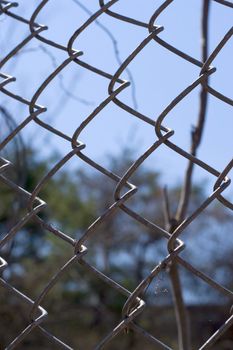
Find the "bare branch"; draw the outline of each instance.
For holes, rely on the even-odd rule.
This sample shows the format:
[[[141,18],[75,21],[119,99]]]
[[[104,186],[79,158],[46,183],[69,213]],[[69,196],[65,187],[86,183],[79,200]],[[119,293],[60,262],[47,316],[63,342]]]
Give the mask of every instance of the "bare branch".
[[[190,333],[189,320],[183,298],[182,291],[177,262],[173,261],[169,272],[173,290],[173,297],[175,309],[178,330],[179,344],[179,350],[187,350],[191,349]],[[194,164],[191,160],[187,167],[184,180],[184,184],[182,188],[179,203],[174,221],[175,225],[173,228],[170,222],[170,232],[172,233],[176,228],[185,218],[188,208],[192,185],[192,179]],[[208,97],[205,85],[208,80],[207,76],[205,83],[201,86],[200,98],[199,113],[197,123],[193,130],[191,135],[192,137],[190,153],[194,156],[196,156],[198,148],[202,139],[207,109],[207,101]],[[209,0],[204,0],[202,12],[202,60],[203,64],[207,60],[208,52],[208,28],[209,10],[210,4]]]
[[[167,185],[166,187],[165,185],[162,192],[164,201],[163,202],[163,211],[164,215],[165,229],[168,229],[169,231],[169,226],[171,221],[171,217],[170,206],[168,193],[167,189]]]
[[[115,37],[109,29],[99,21],[95,19],[95,24],[105,32],[112,42],[115,56],[117,63],[121,66],[123,62],[121,59],[119,50],[118,43]],[[136,110],[138,109],[138,105],[136,97],[136,87],[133,76],[130,69],[126,67],[125,71],[127,72],[129,79],[131,83],[132,99],[135,111]],[[78,0],[71,0],[90,16],[93,14],[89,9]]]
[[[58,76],[60,88],[64,92],[66,96],[71,98],[85,105],[89,106],[95,104],[91,101],[89,101],[74,94],[70,91],[72,89],[67,88],[64,83],[64,79],[62,74],[60,73]],[[58,65],[56,59],[56,58],[48,48],[43,45],[39,45],[39,47],[37,47],[50,57],[54,70]],[[73,80],[72,82],[72,87],[73,85]],[[59,104],[60,105],[61,105],[60,101]]]
[[[206,77],[206,82],[202,85],[200,93],[200,97],[199,114],[196,126],[193,129],[191,133],[191,144],[190,153],[194,156],[196,156],[198,148],[201,142],[203,134],[206,117],[207,108],[208,94],[205,87],[208,81],[208,77]],[[194,162],[190,161],[187,167],[184,180],[184,184],[181,192],[180,199],[176,215],[176,220],[179,222],[183,221],[187,212],[189,203],[192,185],[192,178],[194,166]],[[207,59],[208,55],[208,24],[209,16],[210,0],[204,0],[203,4],[202,17],[202,60],[203,64]]]

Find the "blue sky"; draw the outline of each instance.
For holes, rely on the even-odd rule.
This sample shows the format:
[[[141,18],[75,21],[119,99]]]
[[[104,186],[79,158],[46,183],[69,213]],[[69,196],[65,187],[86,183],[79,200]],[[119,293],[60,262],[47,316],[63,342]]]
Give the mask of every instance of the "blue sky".
[[[177,95],[199,75],[199,69],[152,41],[137,57],[129,67],[134,83],[138,110],[155,120],[166,106]],[[61,80],[57,77],[41,96],[38,102],[48,108],[42,119],[71,136],[78,126],[107,95],[108,81],[72,63],[62,73],[62,86],[71,92],[73,97],[67,96],[61,87]],[[123,146],[130,145],[135,149],[135,158],[148,148],[156,139],[153,127],[131,116],[112,103],[84,130],[79,139],[86,144],[86,153],[103,164],[107,164],[107,154],[119,154]],[[17,81],[8,86],[10,90],[31,99],[38,87],[54,69],[52,65],[61,63],[68,55],[45,45],[34,39],[29,44],[22,53],[5,65],[3,72],[16,76]],[[158,19],[157,24],[164,26],[164,31],[159,34],[160,37],[199,60],[201,56],[200,27],[202,0],[175,0]],[[204,138],[199,151],[199,158],[221,171],[232,158],[232,132],[233,128],[232,107],[210,96]],[[46,24],[49,28],[43,35],[65,45],[73,33],[89,16],[71,0],[51,0],[38,17],[38,23]],[[75,48],[84,52],[82,59],[113,74],[119,66],[114,51],[112,41],[100,27],[93,23],[79,38],[74,44]],[[175,130],[172,141],[188,150],[190,142],[190,131],[197,118],[199,89],[197,88],[167,116],[165,125]],[[138,27],[116,20],[104,14],[98,20],[111,31],[118,43],[119,54],[122,62],[148,34],[147,29]],[[164,145],[144,163],[149,167],[162,172],[162,182],[170,184],[181,180],[187,162]],[[212,64],[218,69],[211,77],[209,85],[232,98],[232,51],[233,37]],[[31,142],[36,146],[41,145],[40,156],[58,151],[65,155],[70,149],[70,145],[56,136],[48,137],[48,133],[37,125],[32,123],[22,132],[26,142]],[[233,10],[212,1],[210,15],[210,33],[209,52],[212,51],[232,25]],[[154,11],[163,1],[121,0],[111,9],[143,21],[148,21]],[[29,33],[27,26],[3,16],[0,35],[1,49],[1,57],[11,50],[17,42]],[[28,109],[2,95],[1,100],[13,114],[17,123],[27,117]],[[40,1],[21,1],[18,8],[12,10],[28,18]],[[120,99],[133,106],[132,85],[121,93]],[[212,185],[215,179],[198,168],[195,172],[196,179],[208,179]],[[98,0],[84,1],[79,0],[94,13],[98,8]],[[126,71],[121,78],[129,79]],[[56,58],[55,62],[51,61],[51,56]],[[87,101],[85,105],[80,99]]]

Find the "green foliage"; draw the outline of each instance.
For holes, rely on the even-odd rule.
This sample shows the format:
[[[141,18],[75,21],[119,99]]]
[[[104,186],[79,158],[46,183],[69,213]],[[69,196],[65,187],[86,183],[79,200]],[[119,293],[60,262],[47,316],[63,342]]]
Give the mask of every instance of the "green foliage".
[[[44,304],[50,315],[48,324],[56,336],[60,334],[76,347],[76,329],[89,336],[83,340],[83,348],[93,347],[98,340],[106,334],[108,327],[114,327],[119,320],[126,298],[87,271],[85,267],[76,263],[59,281],[47,296]],[[89,249],[87,260],[111,278],[130,290],[134,288],[166,253],[164,239],[139,224],[118,209],[113,216],[96,230],[94,235],[85,244]],[[76,171],[61,170],[46,183],[39,195],[48,205],[39,215],[46,223],[51,223],[71,237],[80,238],[85,231],[114,201],[113,195],[116,183],[97,172],[84,169]],[[16,236],[14,240],[1,253],[10,264],[5,276],[13,285],[32,298],[36,298],[51,278],[73,255],[73,248],[46,230],[33,220],[30,220]],[[230,221],[228,213],[220,211],[220,206],[214,204],[209,211],[203,213],[199,219],[184,232],[182,239],[187,239],[188,260],[193,257],[203,271],[207,268],[209,273],[213,273],[213,267],[219,266],[223,271],[232,271],[232,266],[215,253],[214,240],[209,249],[211,256],[211,264],[203,263],[202,251],[197,249],[190,250],[190,242],[198,247],[198,240],[204,237],[203,230],[208,228],[207,235],[217,233],[221,226],[221,221],[224,217],[226,227]],[[136,172],[130,181],[140,189],[127,203],[129,207],[158,225],[163,225],[162,191],[159,180],[159,174],[142,166]],[[27,201],[14,193],[7,186],[0,183],[1,198],[0,205],[0,224],[2,236],[10,230],[26,212]],[[34,150],[26,150],[27,162],[20,185],[31,192],[59,159],[37,159]],[[158,303],[162,303],[167,310],[160,318],[160,324],[156,323],[156,317],[152,323],[153,315],[142,319],[143,323],[157,330],[169,327],[174,330],[174,322],[168,317],[170,313],[171,293],[160,293],[163,289],[170,290],[169,284],[165,279],[155,293],[154,287],[148,290],[148,301],[154,311]],[[133,162],[133,153],[123,152],[121,156],[109,159],[109,169],[121,177]],[[11,339],[20,328],[20,317],[13,317],[10,305],[3,307],[0,317],[6,319],[2,329],[12,328]],[[198,206],[204,197],[203,186],[195,186],[192,193],[191,210]],[[184,276],[187,294],[195,287],[199,294],[206,293],[205,286],[200,286],[188,276]],[[140,342],[136,342],[130,333],[124,344],[116,340],[116,348],[128,349],[129,345],[135,349],[140,348]],[[169,190],[172,212],[176,209],[180,186],[175,186]],[[17,305],[18,313],[25,321],[27,313],[17,298],[8,296],[9,302]],[[69,334],[66,334],[56,321],[57,314],[61,323],[69,324]],[[19,178],[16,167],[7,174],[15,181]],[[165,335],[168,342],[175,343],[173,331]],[[4,331],[0,333],[0,343],[5,344],[8,340]],[[24,345],[24,349],[32,347],[33,341]],[[207,294],[216,303],[216,295]],[[0,288],[0,295],[5,298],[5,292]],[[42,342],[40,347],[46,349],[46,345]],[[92,338],[86,332],[91,329]],[[9,312],[9,317],[4,316]]]

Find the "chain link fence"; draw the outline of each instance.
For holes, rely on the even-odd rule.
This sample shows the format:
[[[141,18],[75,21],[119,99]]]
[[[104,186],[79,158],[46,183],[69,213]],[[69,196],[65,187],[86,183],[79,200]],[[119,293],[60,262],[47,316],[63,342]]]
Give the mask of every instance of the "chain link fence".
[[[207,48],[203,47],[203,61],[198,60],[162,39],[163,26],[158,24],[162,13],[169,7],[173,0],[168,0],[156,9],[147,23],[123,15],[114,11],[114,5],[120,0],[113,0],[106,2],[99,0],[99,7],[95,13],[90,15],[87,21],[75,31],[65,46],[44,36],[48,26],[36,23],[41,10],[46,11],[49,0],[42,0],[29,19],[15,13],[14,9],[18,6],[17,2],[11,2],[0,0],[0,13],[22,23],[29,30],[29,34],[10,52],[0,61],[0,84],[1,96],[5,95],[29,108],[29,113],[21,123],[15,126],[6,138],[0,141],[1,150],[25,128],[31,123],[36,123],[39,133],[41,128],[60,137],[70,145],[70,150],[40,181],[31,193],[10,179],[5,173],[11,165],[7,159],[1,158],[0,181],[12,191],[27,200],[27,213],[4,236],[0,242],[1,249],[12,241],[28,222],[32,220],[42,227],[45,231],[73,247],[73,255],[54,275],[35,300],[33,300],[8,282],[6,278],[0,278],[1,288],[17,296],[20,301],[27,304],[31,307],[28,324],[6,348],[9,350],[18,347],[27,336],[36,329],[40,331],[42,337],[46,337],[55,345],[65,349],[72,349],[55,335],[50,333],[44,326],[44,321],[49,315],[42,305],[48,293],[74,264],[78,269],[80,265],[108,288],[113,288],[117,293],[126,297],[127,301],[122,307],[122,316],[114,329],[96,345],[95,349],[111,348],[111,341],[120,334],[126,336],[129,330],[150,341],[156,349],[172,349],[161,340],[136,323],[137,317],[144,312],[146,305],[145,293],[151,282],[171,265],[174,272],[171,279],[175,289],[180,287],[176,272],[179,265],[211,287],[232,300],[233,292],[200,271],[179,255],[186,248],[180,237],[184,230],[214,201],[218,201],[224,206],[232,210],[233,205],[224,195],[224,191],[230,184],[230,179],[227,177],[233,166],[232,160],[220,171],[197,157],[197,148],[201,139],[207,96],[210,94],[224,103],[233,106],[233,99],[210,86],[208,78],[217,70],[211,64],[228,41],[232,39],[233,27],[229,30],[211,53],[207,54]],[[70,159],[77,157],[115,183],[114,200],[111,206],[88,227],[79,240],[74,239],[45,221],[40,214],[45,208],[46,204],[40,194],[46,184]],[[129,290],[88,262],[88,241],[93,238],[97,229],[117,211],[123,211],[139,225],[148,228],[167,242],[167,256],[150,271],[134,290]],[[130,85],[130,81],[124,80],[125,72],[130,64],[151,42],[164,48],[185,61],[199,69],[199,74],[194,82],[189,85],[167,105],[163,112],[154,120],[136,110],[121,100],[121,92]],[[82,141],[82,132],[111,102],[129,114],[134,118],[138,118],[155,130],[156,140],[127,170],[123,176],[118,176],[97,162],[85,155],[85,145]],[[126,205],[131,196],[136,196],[137,188],[131,181],[132,176],[148,157],[163,145],[188,161],[188,166],[185,183],[176,217],[169,217],[168,201],[165,201],[167,205],[167,222],[166,229],[150,221]],[[83,68],[95,75],[100,76],[108,81],[108,90],[105,98],[77,128],[71,137],[42,120],[47,108],[37,103],[41,95],[55,78],[71,63]],[[82,57],[83,52],[77,49],[79,36],[94,22],[104,15],[132,26],[142,27],[145,31],[145,38],[122,63],[114,74],[87,63]],[[52,47],[67,54],[67,58],[58,66],[51,73],[36,91],[30,100],[11,91],[11,87],[16,78],[4,69],[4,65],[28,45],[32,41],[41,42],[48,47]],[[178,104],[195,89],[202,87],[201,105],[202,111],[197,126],[192,135],[192,146],[189,153],[173,142],[174,131],[170,129],[166,119],[173,109]],[[186,216],[191,184],[191,175],[194,165],[208,172],[216,181],[211,195],[190,215]],[[180,340],[179,347],[186,350],[189,348],[186,331],[187,322],[181,298],[174,298]],[[198,350],[210,349],[233,323],[233,315],[231,314],[222,325]],[[210,1],[206,0],[203,6],[203,38],[207,33],[207,14]],[[230,1],[212,0],[232,11],[233,5]],[[1,271],[5,269],[8,263],[0,255]],[[0,25],[5,26],[3,21]]]

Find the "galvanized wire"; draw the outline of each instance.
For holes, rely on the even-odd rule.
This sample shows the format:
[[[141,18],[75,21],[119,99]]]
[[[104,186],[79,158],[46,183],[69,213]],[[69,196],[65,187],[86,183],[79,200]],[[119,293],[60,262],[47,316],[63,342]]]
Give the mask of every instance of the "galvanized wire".
[[[136,323],[137,316],[142,313],[147,304],[143,297],[145,292],[152,280],[156,278],[170,263],[175,262],[184,267],[187,271],[232,300],[233,292],[200,271],[179,255],[185,248],[184,243],[179,238],[182,232],[214,201],[218,200],[226,207],[233,210],[233,203],[224,197],[224,191],[230,185],[230,180],[227,176],[233,166],[233,159],[229,162],[223,170],[216,169],[190,152],[186,151],[171,141],[175,132],[166,125],[168,115],[172,112],[173,108],[189,95],[197,87],[203,86],[206,92],[214,96],[222,102],[232,106],[233,99],[210,86],[207,78],[217,70],[211,65],[224,46],[231,38],[233,34],[233,26],[229,30],[206,60],[202,62],[168,43],[159,34],[165,29],[157,23],[161,14],[174,0],[168,0],[155,10],[148,23],[137,20],[112,11],[111,7],[120,0],[112,0],[106,3],[100,0],[98,10],[88,18],[86,22],[75,31],[65,46],[43,36],[48,27],[37,23],[37,18],[41,11],[45,9],[50,0],[42,0],[29,19],[15,13],[14,8],[18,6],[17,2],[12,2],[0,0],[0,13],[10,17],[28,27],[30,34],[0,61],[0,92],[29,107],[29,115],[10,132],[8,136],[0,142],[0,150],[4,149],[7,144],[30,123],[35,123],[49,133],[55,134],[70,144],[70,150],[40,181],[31,193],[8,178],[4,173],[11,165],[8,160],[1,158],[0,175],[0,181],[14,192],[25,198],[29,204],[27,214],[16,223],[0,242],[1,249],[12,240],[31,218],[49,232],[73,247],[74,251],[73,256],[58,270],[35,300],[18,290],[4,279],[0,278],[1,287],[16,295],[22,302],[31,305],[28,326],[20,332],[14,340],[5,347],[9,350],[13,349],[18,345],[36,328],[41,331],[41,335],[46,337],[64,349],[71,349],[71,347],[46,330],[43,325],[45,318],[49,316],[47,312],[41,305],[49,292],[72,265],[82,266],[97,279],[108,285],[120,294],[126,296],[127,300],[122,309],[122,316],[115,328],[94,348],[103,349],[116,336],[129,328],[154,344],[156,349],[171,349],[162,339],[158,339]],[[157,151],[162,144],[198,167],[203,169],[217,179],[211,194],[191,215],[182,219],[173,231],[166,230],[147,219],[127,206],[127,202],[131,197],[136,195],[137,189],[131,182],[132,175],[152,153]],[[112,214],[121,210],[138,223],[152,230],[154,234],[162,236],[167,242],[167,254],[162,261],[153,268],[134,290],[128,290],[122,285],[100,271],[94,266],[87,262],[88,248],[88,242],[102,223],[107,222]],[[49,180],[73,157],[77,157],[85,163],[116,183],[113,204],[89,226],[78,241],[72,238],[67,234],[57,229],[40,217],[40,213],[47,205],[40,197],[40,193]],[[145,115],[128,105],[120,99],[121,92],[130,85],[130,81],[124,80],[124,73],[128,71],[128,66],[147,45],[152,42],[165,48],[182,59],[199,68],[200,72],[195,81],[188,86],[167,105],[163,112],[154,120]],[[156,136],[156,141],[134,163],[122,176],[118,176],[90,158],[85,153],[85,145],[82,141],[82,132],[110,102],[131,115],[154,128]],[[63,70],[70,62],[110,81],[106,97],[76,129],[72,137],[45,123],[41,117],[46,111],[46,107],[39,105],[37,101],[55,77],[60,75]],[[82,58],[83,52],[77,48],[80,34],[103,14],[113,17],[130,25],[141,27],[148,32],[143,40],[123,62],[117,61],[120,65],[116,72],[112,74],[88,63]],[[43,83],[39,86],[30,100],[11,91],[10,85],[17,79],[4,70],[4,65],[32,41],[37,41],[66,53],[67,57],[60,65],[55,68]],[[210,349],[222,335],[233,323],[233,315],[230,315],[222,325],[198,350]],[[212,0],[232,10],[233,4],[228,1]],[[7,262],[0,255],[1,271],[6,268]]]

